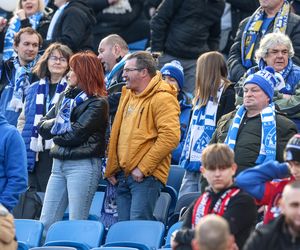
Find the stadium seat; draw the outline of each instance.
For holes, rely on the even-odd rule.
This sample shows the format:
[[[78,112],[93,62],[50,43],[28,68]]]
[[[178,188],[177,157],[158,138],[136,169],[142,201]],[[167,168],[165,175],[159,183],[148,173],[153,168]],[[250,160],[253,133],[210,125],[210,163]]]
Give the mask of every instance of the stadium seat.
[[[41,239],[43,231],[43,225],[40,221],[28,219],[16,219],[14,220],[16,231],[16,235],[18,242],[18,249],[21,250],[25,250],[33,247],[37,247],[40,246]]]
[[[161,247],[165,230],[165,227],[163,223],[159,221],[134,220],[130,221],[124,221],[118,222],[112,225],[108,231],[104,247],[118,246],[125,247],[129,247],[136,248],[140,250],[150,250],[157,249]]]
[[[156,203],[153,215],[156,219],[156,220],[160,221],[166,225],[166,224],[168,220],[169,210],[171,202],[171,197],[169,193],[161,192],[161,193]]]
[[[148,39],[144,39],[134,42],[128,44],[128,47],[131,53],[132,52],[141,50],[145,50],[148,42]]]
[[[167,185],[173,187],[179,194],[179,192],[181,185],[182,181],[185,171],[185,169],[177,165],[171,165],[169,175],[167,181]]]
[[[101,245],[104,234],[104,227],[102,223],[97,221],[85,220],[71,220],[69,221],[60,221],[55,223],[51,225],[47,233],[45,242],[44,246],[67,246],[74,247],[78,250],[88,250],[91,248],[98,247]]]
[[[138,250],[137,248],[125,247],[105,247],[104,246],[100,247],[91,249],[92,250]]]
[[[76,248],[72,247],[55,246],[54,246],[44,246],[40,247],[30,248],[30,250],[77,250]]]

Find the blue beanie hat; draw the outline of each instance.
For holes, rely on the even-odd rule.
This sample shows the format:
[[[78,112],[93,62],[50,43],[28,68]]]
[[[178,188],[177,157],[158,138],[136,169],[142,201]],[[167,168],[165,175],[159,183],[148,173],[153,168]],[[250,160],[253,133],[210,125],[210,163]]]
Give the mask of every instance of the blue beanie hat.
[[[183,68],[178,60],[174,60],[169,63],[166,63],[160,70],[163,76],[169,76],[176,79],[178,83],[180,90],[183,88],[184,82],[184,77]]]
[[[269,98],[271,100],[268,102],[272,102],[273,97],[274,93],[274,86],[276,86],[277,82],[277,80],[274,74],[275,74],[275,70],[272,67],[268,66],[266,68],[248,76],[245,81],[244,83],[244,87],[245,85],[250,83],[258,85],[265,93]]]

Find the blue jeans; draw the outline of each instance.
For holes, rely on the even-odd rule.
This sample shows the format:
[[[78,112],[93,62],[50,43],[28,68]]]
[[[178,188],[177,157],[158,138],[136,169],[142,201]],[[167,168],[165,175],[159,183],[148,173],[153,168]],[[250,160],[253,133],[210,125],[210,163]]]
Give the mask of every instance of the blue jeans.
[[[124,171],[117,174],[118,183],[117,190],[117,195],[116,199],[117,205],[118,219],[119,221],[128,220],[155,220],[153,213],[155,206],[157,200],[160,194],[163,184],[159,180],[152,176],[147,177],[146,176],[142,182],[136,182],[130,174],[127,178],[124,174]]]
[[[184,176],[182,180],[182,183],[179,191],[178,198],[178,199],[185,194],[191,192],[200,192],[201,190],[201,174],[200,172],[196,172],[188,171],[186,169]]]
[[[101,160],[97,158],[87,158],[89,159],[73,160],[63,160],[53,159],[52,171],[46,190],[45,197],[40,220],[45,226],[45,231],[46,233],[51,224],[62,219],[68,204],[69,204],[69,220],[78,220],[87,219],[92,200],[97,188],[101,174]]]

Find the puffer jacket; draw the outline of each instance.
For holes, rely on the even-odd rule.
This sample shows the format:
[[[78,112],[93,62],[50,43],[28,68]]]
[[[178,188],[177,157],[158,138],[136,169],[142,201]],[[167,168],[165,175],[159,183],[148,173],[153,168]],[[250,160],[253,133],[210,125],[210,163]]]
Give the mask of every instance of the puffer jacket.
[[[114,175],[122,169],[123,169],[126,175],[130,174],[133,169],[138,167],[145,176],[154,176],[165,184],[168,176],[170,166],[171,152],[178,144],[180,136],[179,114],[180,110],[178,102],[176,97],[177,93],[176,89],[162,80],[161,72],[157,72],[157,74],[150,82],[144,91],[137,96],[141,105],[135,120],[132,126],[132,130],[128,141],[126,166],[122,168],[119,164],[117,153],[117,145],[122,121],[123,113],[128,103],[134,94],[132,91],[123,87],[120,101],[112,129],[109,146],[108,161],[105,174],[106,178]]]
[[[54,125],[54,119],[58,113],[64,96],[71,98],[75,98],[77,94],[79,94],[80,89],[74,88],[76,89],[69,89],[62,93],[57,103],[41,120],[38,126],[39,128],[39,133],[45,140],[53,139],[54,145],[50,151],[50,155],[54,158],[62,160],[70,160],[83,159],[95,157],[103,157],[105,152],[106,145],[105,140],[105,132],[107,128],[108,120],[108,102],[106,98],[102,97],[90,97],[78,106],[74,108],[71,114],[71,126],[72,130],[61,135],[57,135],[53,136],[51,133],[52,126]]]

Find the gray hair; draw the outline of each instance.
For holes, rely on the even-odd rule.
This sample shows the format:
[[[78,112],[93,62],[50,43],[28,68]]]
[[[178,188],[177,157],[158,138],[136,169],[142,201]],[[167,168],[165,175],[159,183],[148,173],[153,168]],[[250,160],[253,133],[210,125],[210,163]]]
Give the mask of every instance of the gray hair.
[[[276,33],[271,33],[267,34],[261,39],[259,48],[257,50],[255,53],[255,55],[257,63],[260,61],[258,60],[265,58],[267,54],[269,49],[274,48],[274,47],[279,45],[283,45],[287,47],[288,51],[289,58],[293,57],[294,55],[294,51],[292,43],[289,37],[283,33],[275,32]]]

